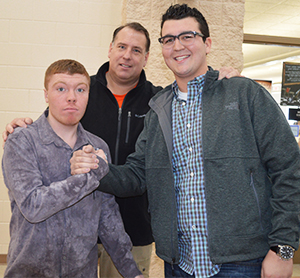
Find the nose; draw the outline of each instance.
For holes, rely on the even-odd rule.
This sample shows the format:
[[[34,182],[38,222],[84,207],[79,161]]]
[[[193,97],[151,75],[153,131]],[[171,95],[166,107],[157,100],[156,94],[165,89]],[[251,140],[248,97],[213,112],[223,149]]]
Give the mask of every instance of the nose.
[[[131,57],[131,49],[129,48],[127,48],[124,53],[123,58],[126,59],[130,59]]]
[[[177,37],[175,37],[174,45],[173,46],[175,50],[180,50],[184,48],[186,47],[184,46],[183,46],[179,38]]]
[[[67,97],[67,101],[70,103],[72,103],[76,102],[77,97],[76,96],[76,92],[75,94],[74,90],[69,90]]]

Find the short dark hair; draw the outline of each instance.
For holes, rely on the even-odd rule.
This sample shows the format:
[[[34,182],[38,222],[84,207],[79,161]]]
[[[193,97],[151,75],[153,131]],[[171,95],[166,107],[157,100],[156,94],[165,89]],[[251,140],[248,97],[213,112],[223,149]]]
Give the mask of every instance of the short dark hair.
[[[138,32],[140,32],[144,34],[146,38],[146,53],[149,52],[150,46],[150,37],[148,32],[146,28],[141,25],[140,23],[136,22],[133,22],[120,26],[114,30],[113,35],[112,41],[113,43],[117,35],[123,28],[127,27],[132,29]]]
[[[203,38],[204,42],[206,38],[210,36],[209,32],[209,28],[205,18],[204,17],[200,11],[195,8],[190,8],[192,7],[187,6],[187,4],[174,4],[176,5],[171,5],[162,17],[161,22],[161,29],[162,29],[164,22],[168,20],[177,20],[189,17],[195,18],[199,24],[199,29],[204,36]]]
[[[90,82],[90,78],[88,73],[83,65],[77,61],[69,59],[62,59],[57,61],[56,61],[50,65],[47,69],[45,73],[44,83],[45,89],[49,89],[48,88],[49,79],[55,74],[62,73],[71,74],[69,75],[77,74],[81,74],[87,77],[88,81],[89,82]]]

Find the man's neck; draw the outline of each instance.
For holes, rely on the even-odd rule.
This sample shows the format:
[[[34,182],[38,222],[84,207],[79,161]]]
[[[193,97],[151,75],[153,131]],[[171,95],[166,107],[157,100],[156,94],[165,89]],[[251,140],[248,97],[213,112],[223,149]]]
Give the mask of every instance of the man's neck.
[[[208,67],[206,71],[205,69],[205,71],[199,72],[199,74],[192,79],[188,78],[184,78],[176,77],[176,81],[180,91],[183,92],[187,92],[188,90],[187,91],[187,86],[188,82],[192,81],[195,78],[201,75],[206,74],[207,71],[208,71]]]
[[[177,84],[179,89],[182,93],[187,93],[187,83],[189,82],[186,82],[180,79],[176,79]]]
[[[50,117],[48,115],[47,119],[54,132],[64,141],[73,149],[76,143],[77,139],[77,130],[78,124],[69,126],[63,125],[55,121]]]
[[[126,94],[131,90],[136,87],[137,84],[139,80],[139,78],[135,80],[132,80],[124,82],[112,76],[109,71],[106,73],[107,87],[113,94],[120,95],[122,95]]]

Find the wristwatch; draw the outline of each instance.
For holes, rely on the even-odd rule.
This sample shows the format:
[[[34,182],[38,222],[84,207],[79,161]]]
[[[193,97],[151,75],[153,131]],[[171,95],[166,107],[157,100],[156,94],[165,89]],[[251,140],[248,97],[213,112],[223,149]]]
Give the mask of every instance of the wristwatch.
[[[273,246],[269,248],[276,253],[281,259],[286,261],[292,259],[294,256],[295,249],[292,247],[288,245],[276,245],[278,246]]]

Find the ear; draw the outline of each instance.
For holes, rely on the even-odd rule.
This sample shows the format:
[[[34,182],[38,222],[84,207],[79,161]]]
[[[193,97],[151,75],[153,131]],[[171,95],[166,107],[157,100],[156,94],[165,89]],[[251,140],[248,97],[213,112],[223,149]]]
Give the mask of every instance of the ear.
[[[145,59],[143,67],[145,67],[147,63],[149,56],[149,50],[148,52],[145,56]]]
[[[49,103],[48,97],[48,93],[46,89],[44,89],[44,95],[46,103]]]
[[[110,58],[110,55],[113,47],[113,43],[111,42],[109,47],[108,54],[108,58]]]
[[[211,49],[212,43],[212,41],[210,37],[207,37],[205,41],[206,53],[207,54],[209,54]]]

